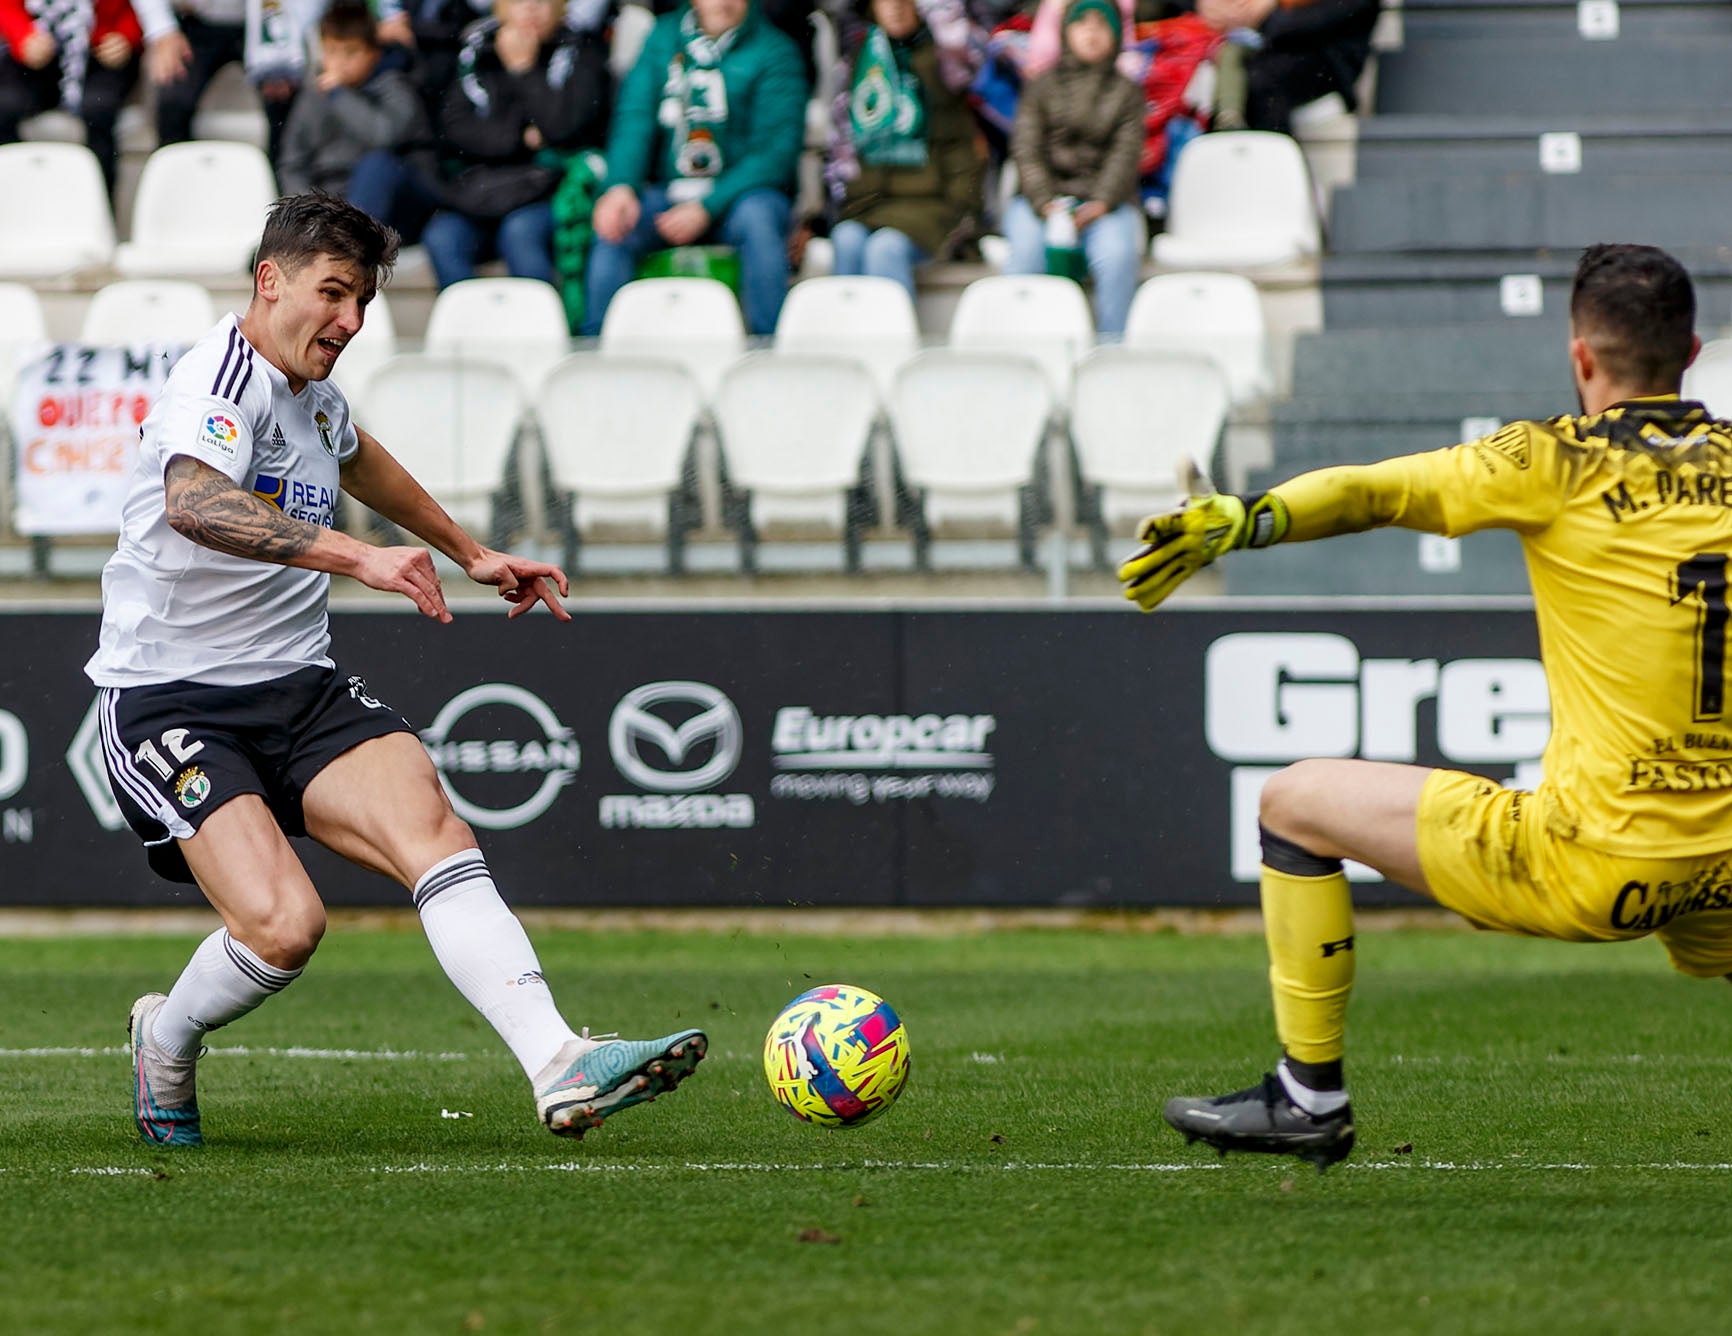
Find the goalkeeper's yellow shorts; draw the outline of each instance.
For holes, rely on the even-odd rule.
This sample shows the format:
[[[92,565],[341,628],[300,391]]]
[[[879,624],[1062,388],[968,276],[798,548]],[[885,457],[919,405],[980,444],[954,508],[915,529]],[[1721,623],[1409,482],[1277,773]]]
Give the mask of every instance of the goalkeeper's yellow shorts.
[[[1423,788],[1417,811],[1417,849],[1433,898],[1483,929],[1570,941],[1609,942],[1658,935],[1678,971],[1701,978],[1732,974],[1732,853],[1672,858],[1637,858],[1604,853],[1562,838],[1548,826],[1549,796],[1543,784],[1536,793],[1507,789],[1484,777],[1437,769]]]

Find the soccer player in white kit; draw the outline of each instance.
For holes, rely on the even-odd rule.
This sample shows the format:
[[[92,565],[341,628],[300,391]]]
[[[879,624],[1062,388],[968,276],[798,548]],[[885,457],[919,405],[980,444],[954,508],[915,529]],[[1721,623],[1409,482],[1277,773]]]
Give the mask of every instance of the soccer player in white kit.
[[[610,1115],[672,1088],[702,1060],[708,1040],[696,1029],[640,1042],[576,1034],[557,1011],[528,937],[498,894],[470,828],[453,812],[427,754],[409,724],[331,660],[326,602],[331,573],[410,598],[427,617],[451,621],[431,556],[424,547],[373,547],[332,528],[338,488],[444,553],[475,582],[497,588],[515,617],[542,602],[563,621],[567,577],[556,566],[486,549],[462,530],[373,437],[351,424],[347,402],[327,378],[397,256],[397,235],[337,197],[316,193],[281,198],[271,209],[255,260],[253,297],[243,317],[227,316],[176,364],[143,428],[116,553],[104,569],[101,644],[86,669],[101,694],[101,738],[111,785],[154,870],[173,881],[195,881],[223,919],[167,993],[147,993],[131,1007],[134,1122],[149,1143],[182,1146],[202,1144],[194,1077],[205,1034],[251,1011],[300,975],[327,926],[323,904],[285,835],[303,835],[408,887],[438,961],[456,986],[498,1031],[531,1079],[540,1120],[555,1134],[578,1137]]]

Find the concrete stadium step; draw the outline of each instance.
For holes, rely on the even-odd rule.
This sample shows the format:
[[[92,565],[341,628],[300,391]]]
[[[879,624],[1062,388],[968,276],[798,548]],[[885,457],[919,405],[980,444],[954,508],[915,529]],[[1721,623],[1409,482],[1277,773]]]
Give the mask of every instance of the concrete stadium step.
[[[1391,327],[1303,334],[1295,345],[1294,393],[1300,398],[1329,398],[1349,389],[1395,399],[1427,395],[1491,394],[1501,391],[1531,392],[1560,378],[1569,385],[1560,345],[1547,333],[1528,327],[1493,331],[1446,328],[1405,328],[1398,324]],[[1282,421],[1286,405],[1276,404],[1275,421]]]
[[[1671,36],[1724,34],[1732,30],[1732,18],[1722,0],[1625,0],[1618,8],[1618,25],[1616,38],[1585,36],[1577,0],[1419,0],[1409,0],[1400,10],[1405,48],[1433,41],[1462,40],[1538,40],[1554,43],[1566,53],[1583,41],[1639,44]]]
[[[1462,430],[1463,418],[1414,422],[1371,422],[1331,423],[1312,420],[1277,425],[1273,433],[1273,472],[1288,475],[1308,469],[1343,464],[1362,464],[1402,455],[1447,448],[1483,432]]]
[[[1523,595],[1531,592],[1519,540],[1513,533],[1489,530],[1453,541],[1402,529],[1384,529],[1311,543],[1283,544],[1265,551],[1234,554],[1219,564],[1226,591],[1233,595],[1402,595],[1406,596]]]
[[[1578,257],[1574,247],[1547,254],[1533,251],[1474,254],[1349,254],[1325,256],[1322,266],[1325,329],[1342,331],[1431,327],[1441,325],[1521,326],[1556,345],[1566,325],[1569,294]],[[1697,287],[1698,326],[1705,336],[1717,335],[1732,309],[1732,252],[1677,248],[1673,251],[1690,271]],[[1600,240],[1652,240],[1652,230],[1634,235],[1609,233]]]
[[[1378,114],[1443,114],[1481,108],[1512,114],[1592,113],[1603,110],[1614,89],[1619,109],[1638,114],[1712,109],[1724,106],[1725,71],[1732,62],[1732,22],[1724,35],[1681,34],[1636,43],[1624,41],[1575,42],[1566,49],[1549,40],[1510,41],[1493,36],[1475,40],[1427,41],[1381,54],[1375,108]]]
[[[1272,406],[1271,432],[1301,427],[1319,433],[1360,428],[1404,430],[1423,427],[1439,433],[1431,443],[1454,443],[1472,431],[1462,431],[1470,419],[1506,421],[1549,418],[1576,405],[1576,394],[1566,369],[1544,383],[1525,389],[1444,388],[1439,390],[1394,392],[1368,377],[1332,388],[1301,386],[1301,396]],[[1556,344],[1562,364],[1562,331]]]
[[[1676,251],[1712,248],[1728,240],[1728,218],[1732,218],[1732,139],[1726,141],[1728,165],[1719,172],[1671,176],[1440,177],[1429,180],[1364,180],[1336,191],[1331,215],[1330,246],[1341,254],[1399,253],[1508,252],[1553,249],[1576,250],[1609,238],[1635,238]]]
[[[1359,125],[1354,179],[1358,181],[1493,175],[1538,179],[1598,179],[1608,176],[1707,176],[1732,170],[1732,110],[1723,106],[1712,110],[1650,114],[1594,112],[1509,115],[1382,114],[1364,119]],[[1558,142],[1557,135],[1575,135],[1575,144]]]

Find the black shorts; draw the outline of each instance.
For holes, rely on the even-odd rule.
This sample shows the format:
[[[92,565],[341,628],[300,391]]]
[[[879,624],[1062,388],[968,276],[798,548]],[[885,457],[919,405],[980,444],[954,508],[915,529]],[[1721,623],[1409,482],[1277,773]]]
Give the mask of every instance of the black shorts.
[[[286,835],[305,835],[302,799],[307,786],[334,759],[370,738],[413,730],[405,719],[370,695],[363,679],[334,669],[311,667],[262,683],[230,688],[186,682],[126,688],[103,688],[100,693],[100,734],[110,784],[126,821],[144,842],[151,869],[172,882],[194,882],[177,841],[191,837],[211,813],[242,794],[260,794]]]

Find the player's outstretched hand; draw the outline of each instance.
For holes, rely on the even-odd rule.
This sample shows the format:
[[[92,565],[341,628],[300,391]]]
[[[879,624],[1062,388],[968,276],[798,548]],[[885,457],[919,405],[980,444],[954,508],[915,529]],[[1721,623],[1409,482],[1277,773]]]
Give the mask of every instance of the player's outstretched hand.
[[[1180,473],[1189,495],[1182,508],[1147,518],[1140,527],[1139,538],[1145,545],[1126,559],[1117,572],[1127,596],[1145,612],[1153,610],[1189,577],[1227,551],[1249,545],[1264,546],[1282,537],[1286,528],[1285,510],[1275,501],[1258,498],[1254,518],[1243,499],[1215,492],[1207,478],[1187,460]]]
[[[507,618],[514,618],[543,602],[559,620],[570,621],[570,615],[553,591],[556,587],[560,597],[569,593],[568,579],[563,571],[555,565],[482,548],[479,556],[466,568],[468,576],[478,583],[497,587],[501,596],[513,605]]]
[[[390,547],[367,547],[354,577],[368,587],[381,591],[399,593],[411,599],[422,613],[442,623],[449,623],[452,619],[429,551],[420,547],[394,546]]]

